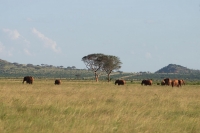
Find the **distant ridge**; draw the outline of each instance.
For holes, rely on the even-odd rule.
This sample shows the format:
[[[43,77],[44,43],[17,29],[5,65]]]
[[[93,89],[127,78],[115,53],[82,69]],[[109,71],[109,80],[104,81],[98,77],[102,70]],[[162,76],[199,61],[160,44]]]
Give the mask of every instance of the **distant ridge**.
[[[56,66],[45,64],[38,65],[28,64],[21,64],[16,62],[12,63],[5,60],[0,59],[0,79],[3,78],[21,78],[21,80],[24,76],[28,76],[30,75],[36,78],[37,79],[43,78],[58,79],[63,79],[70,80],[77,79],[92,80],[94,79],[94,75],[92,71],[88,71],[87,69],[77,69],[73,67],[70,67]],[[154,73],[135,73],[129,72],[131,73],[125,72],[113,72],[112,75],[112,80],[119,79],[123,78],[123,79],[131,81],[136,80],[147,79],[153,79],[160,80],[161,77],[177,78],[191,80],[200,80],[200,70],[197,70],[189,69],[185,67],[178,65],[174,64],[170,64],[167,66],[162,68]],[[107,74],[103,73],[102,74],[98,79],[103,80],[107,82]]]
[[[0,59],[0,77],[22,77],[32,75],[30,76],[41,78],[63,78],[74,79],[81,78],[90,77],[94,74],[85,69],[78,69],[74,66],[65,68],[66,67],[60,66],[56,66],[45,64],[38,65],[28,64],[20,64],[16,62],[12,63],[5,60]]]
[[[169,65],[164,67],[154,73],[170,73],[183,74],[198,73],[200,73],[200,70],[197,70],[189,69],[186,67],[184,67],[180,65],[173,64],[169,64]]]

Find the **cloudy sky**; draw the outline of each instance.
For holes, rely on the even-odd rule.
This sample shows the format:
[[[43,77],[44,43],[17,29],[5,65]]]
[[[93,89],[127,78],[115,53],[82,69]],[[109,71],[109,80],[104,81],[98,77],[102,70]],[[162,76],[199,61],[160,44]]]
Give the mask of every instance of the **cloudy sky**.
[[[10,62],[16,62],[22,64],[31,64],[38,65],[45,64],[57,66],[62,66],[66,67],[71,66],[81,69],[86,67],[81,60],[83,56],[94,53],[101,53],[109,55],[118,56],[123,64],[121,70],[125,72],[130,72],[147,71],[154,72],[161,68],[170,64],[175,64],[184,66],[193,69],[200,69],[200,0],[122,0],[103,0],[99,1],[95,0],[0,0],[0,59],[6,60]]]

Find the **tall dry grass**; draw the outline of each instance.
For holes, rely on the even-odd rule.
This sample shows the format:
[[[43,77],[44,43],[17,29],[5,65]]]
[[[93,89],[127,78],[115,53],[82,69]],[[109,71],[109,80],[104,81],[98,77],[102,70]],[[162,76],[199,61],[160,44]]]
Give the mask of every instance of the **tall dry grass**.
[[[160,133],[198,133],[200,130],[200,86],[184,86],[181,88],[175,88],[159,86],[143,86],[135,84],[128,84],[124,86],[116,86],[112,83],[102,82],[97,83],[93,82],[62,81],[62,85],[54,85],[52,80],[36,80],[33,85],[23,84],[18,80],[0,80],[0,132],[5,133],[21,133],[25,132],[32,133],[38,132],[43,133],[52,133],[56,132],[61,133],[103,133],[101,132],[110,133],[114,132],[121,133],[136,133],[140,132],[153,133],[157,132]]]

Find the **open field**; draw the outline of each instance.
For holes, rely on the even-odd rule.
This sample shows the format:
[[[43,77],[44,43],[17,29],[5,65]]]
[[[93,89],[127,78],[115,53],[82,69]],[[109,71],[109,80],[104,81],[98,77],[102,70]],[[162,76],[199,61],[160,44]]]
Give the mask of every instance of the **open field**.
[[[151,86],[142,86],[138,84],[132,84],[130,83],[124,86],[117,86],[112,83],[102,82],[97,83],[90,81],[91,82],[67,81],[62,81],[62,85],[54,85],[54,80],[35,80],[33,85],[26,84],[22,84],[22,80],[18,80],[0,79],[0,133],[21,133],[25,132],[32,133],[38,132],[43,133],[69,133],[103,133],[101,132],[110,133],[114,132],[121,133],[136,133],[140,132],[153,133],[198,133],[200,130],[200,86],[196,85],[187,85],[180,88],[175,88],[164,86],[159,86],[155,85]]]

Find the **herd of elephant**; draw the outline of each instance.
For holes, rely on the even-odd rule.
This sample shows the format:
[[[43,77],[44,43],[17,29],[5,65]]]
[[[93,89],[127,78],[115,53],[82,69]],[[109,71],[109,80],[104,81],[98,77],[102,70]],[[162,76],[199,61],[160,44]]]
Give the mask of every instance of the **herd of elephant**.
[[[180,86],[185,85],[185,81],[182,79],[174,79],[166,78],[162,80],[161,83],[162,86],[169,86],[176,87],[174,86],[178,87],[182,87]],[[142,80],[141,85],[152,85],[153,83],[152,79],[148,79],[150,80]],[[159,84],[160,83],[156,84],[159,85]]]
[[[178,87],[182,87],[180,86],[185,85],[185,81],[182,79],[172,79],[174,80],[167,78],[165,78],[165,80],[164,78],[162,82],[161,80],[161,85],[164,86],[165,85],[170,86],[170,84],[173,88],[175,86]]]
[[[166,78],[162,80],[161,83],[162,86],[172,86],[172,87],[176,86],[177,87],[182,87],[180,86],[185,85],[185,81],[181,79],[173,79],[173,80],[169,78]],[[152,79],[147,79],[149,80],[142,80],[141,85],[146,85],[144,86],[150,85],[150,87],[153,83]],[[116,84],[120,85],[124,85],[126,83],[125,80],[119,80],[119,79],[115,81],[115,86]]]
[[[31,76],[26,76],[23,78],[23,82],[21,83],[27,82],[25,83],[32,84],[33,84],[34,78]],[[61,80],[57,79],[56,79],[54,84],[56,85],[60,85],[61,84]]]
[[[25,76],[23,79],[23,83],[22,81],[23,85],[25,81],[27,83],[29,84],[33,84],[34,78],[31,76]],[[124,85],[125,84],[125,80],[116,80],[115,82],[115,86],[116,84],[120,85]],[[61,80],[57,79],[56,79],[54,83],[56,85],[60,85],[61,84]]]
[[[167,85],[165,86],[169,86],[171,85],[172,87],[177,86],[177,87],[181,86],[186,84],[185,83],[184,80],[180,79],[175,79],[171,80],[170,78],[166,78],[161,81],[161,85],[163,86]],[[21,83],[27,82],[25,83],[32,84],[33,84],[34,78],[31,76],[26,76],[23,78],[23,82]],[[152,79],[147,79],[149,80],[142,80],[141,85],[147,85],[145,86],[149,85],[152,85],[153,83]],[[121,79],[119,79],[115,81],[115,86],[116,84],[121,85],[125,85],[126,81]],[[55,85],[59,85],[61,84],[61,80],[57,79],[56,79],[54,83]]]

